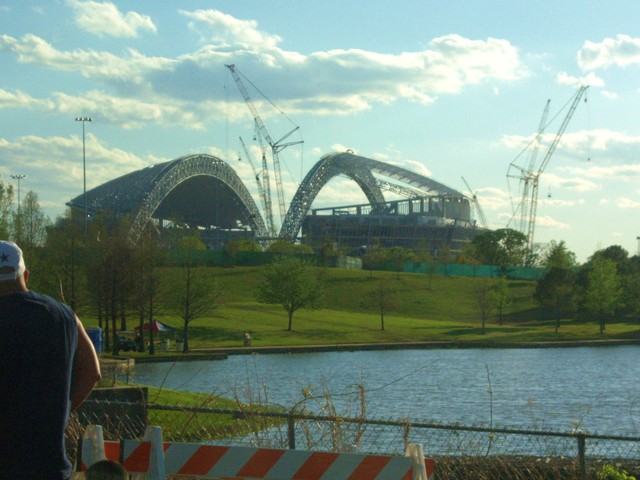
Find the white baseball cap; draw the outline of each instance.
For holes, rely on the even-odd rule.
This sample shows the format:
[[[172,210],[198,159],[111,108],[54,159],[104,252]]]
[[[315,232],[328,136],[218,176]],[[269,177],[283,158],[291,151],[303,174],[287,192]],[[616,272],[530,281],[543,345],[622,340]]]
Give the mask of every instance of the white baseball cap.
[[[25,270],[25,265],[21,249],[13,242],[9,241],[0,241],[0,282],[5,281],[13,281],[23,275]]]

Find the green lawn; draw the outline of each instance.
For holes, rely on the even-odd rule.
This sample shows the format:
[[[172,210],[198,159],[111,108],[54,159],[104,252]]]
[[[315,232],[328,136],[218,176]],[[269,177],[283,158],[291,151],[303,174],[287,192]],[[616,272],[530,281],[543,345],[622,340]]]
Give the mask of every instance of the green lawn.
[[[401,274],[398,279],[396,273],[333,269],[322,269],[326,287],[322,307],[315,310],[299,310],[294,314],[293,331],[287,332],[287,316],[282,307],[257,303],[253,295],[260,278],[260,267],[206,268],[206,273],[223,288],[222,304],[212,317],[194,320],[189,327],[190,348],[236,347],[241,345],[244,332],[250,332],[254,346],[433,341],[486,342],[562,341],[619,338],[640,338],[640,324],[636,319],[609,323],[604,334],[600,334],[597,322],[578,322],[572,319],[563,320],[559,333],[554,333],[554,324],[532,299],[535,282],[517,280],[509,283],[512,301],[505,311],[503,325],[498,325],[496,314],[486,323],[486,334],[482,336],[479,310],[475,300],[474,289],[479,279],[433,275],[430,289],[428,276],[420,274]],[[381,278],[396,290],[394,305],[385,315],[385,331],[380,330],[380,317],[370,292]],[[180,337],[182,326],[180,319],[164,316],[157,319],[177,328]],[[85,319],[86,324],[96,324],[92,319]],[[132,317],[130,328],[137,323]]]

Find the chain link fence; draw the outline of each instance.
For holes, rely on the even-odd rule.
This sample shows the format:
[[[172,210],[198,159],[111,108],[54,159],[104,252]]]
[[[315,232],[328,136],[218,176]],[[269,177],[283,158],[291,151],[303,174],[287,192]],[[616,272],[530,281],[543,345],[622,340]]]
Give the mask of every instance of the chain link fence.
[[[436,478],[441,480],[465,478],[486,479],[580,479],[595,478],[596,472],[606,463],[625,469],[631,475],[640,476],[640,437],[594,435],[579,431],[569,432],[540,431],[447,425],[400,420],[377,420],[360,417],[348,418],[332,415],[316,415],[306,412],[266,410],[264,406],[248,406],[239,404],[237,409],[217,408],[215,403],[194,407],[181,405],[178,399],[174,405],[161,405],[148,401],[145,389],[137,389],[137,398],[102,399],[97,397],[87,401],[72,417],[68,432],[69,454],[74,459],[78,440],[87,424],[102,424],[106,440],[126,438],[141,439],[147,424],[162,426],[164,441],[172,441],[298,449],[402,455],[407,444],[418,443],[424,446],[425,455],[437,460]]]

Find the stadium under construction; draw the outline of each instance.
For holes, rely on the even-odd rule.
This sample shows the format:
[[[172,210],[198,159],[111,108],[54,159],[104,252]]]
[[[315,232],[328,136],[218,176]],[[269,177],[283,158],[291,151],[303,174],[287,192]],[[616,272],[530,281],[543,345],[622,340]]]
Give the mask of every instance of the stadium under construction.
[[[454,255],[483,230],[471,217],[472,198],[430,178],[391,164],[345,152],[325,155],[312,168],[301,183],[284,214],[281,228],[276,232],[271,213],[261,193],[258,203],[233,168],[219,158],[203,154],[186,156],[124,175],[92,189],[70,201],[69,206],[80,210],[85,209],[89,219],[102,215],[130,218],[129,238],[134,244],[150,221],[161,231],[169,225],[186,225],[199,231],[202,239],[212,249],[221,249],[228,241],[239,238],[249,238],[264,245],[278,239],[307,244],[317,250],[329,242],[341,252],[357,254],[374,245],[385,247],[398,246],[415,249],[427,249],[435,257],[444,247]],[[338,176],[347,177],[355,182],[367,198],[367,204],[311,209],[314,199],[328,182]],[[396,199],[386,200],[383,192],[393,192]]]

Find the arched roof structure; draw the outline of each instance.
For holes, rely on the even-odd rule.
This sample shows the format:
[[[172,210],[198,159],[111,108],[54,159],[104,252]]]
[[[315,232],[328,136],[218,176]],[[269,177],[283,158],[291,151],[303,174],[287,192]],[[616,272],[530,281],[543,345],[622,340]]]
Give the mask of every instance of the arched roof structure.
[[[363,191],[374,210],[384,207],[385,200],[379,185],[373,175],[375,173],[397,180],[424,191],[426,195],[434,195],[458,197],[466,197],[462,193],[432,179],[400,167],[353,154],[349,152],[328,154],[322,157],[307,174],[297,191],[286,214],[280,233],[280,238],[293,241],[300,229],[303,221],[310,208],[313,201],[325,184],[338,175],[344,175],[354,180]]]
[[[86,201],[88,213],[93,214],[98,213],[129,214],[133,222],[129,234],[130,241],[135,244],[147,223],[152,218],[177,219],[189,224],[203,227],[236,228],[238,224],[247,225],[260,237],[268,236],[263,218],[248,190],[236,173],[226,162],[214,156],[202,154],[184,156],[171,161],[159,164],[136,171],[115,179],[86,192]],[[68,202],[69,206],[84,209],[83,194]]]
[[[129,215],[132,220],[129,238],[135,244],[150,218],[175,219],[198,227],[232,229],[241,225],[250,227],[257,237],[267,238],[268,234],[263,217],[249,191],[233,169],[224,161],[214,156],[203,154],[193,154],[135,171],[105,183],[86,192],[86,206],[89,214]],[[462,193],[423,175],[383,162],[345,152],[324,155],[312,168],[305,177],[292,200],[278,236],[284,240],[295,240],[304,219],[317,195],[330,180],[339,175],[347,176],[356,182],[372,206],[372,211],[384,209],[386,204],[380,185],[374,174],[381,175],[401,182],[429,196],[466,197]],[[84,209],[84,199],[82,193],[66,205],[80,209]]]

